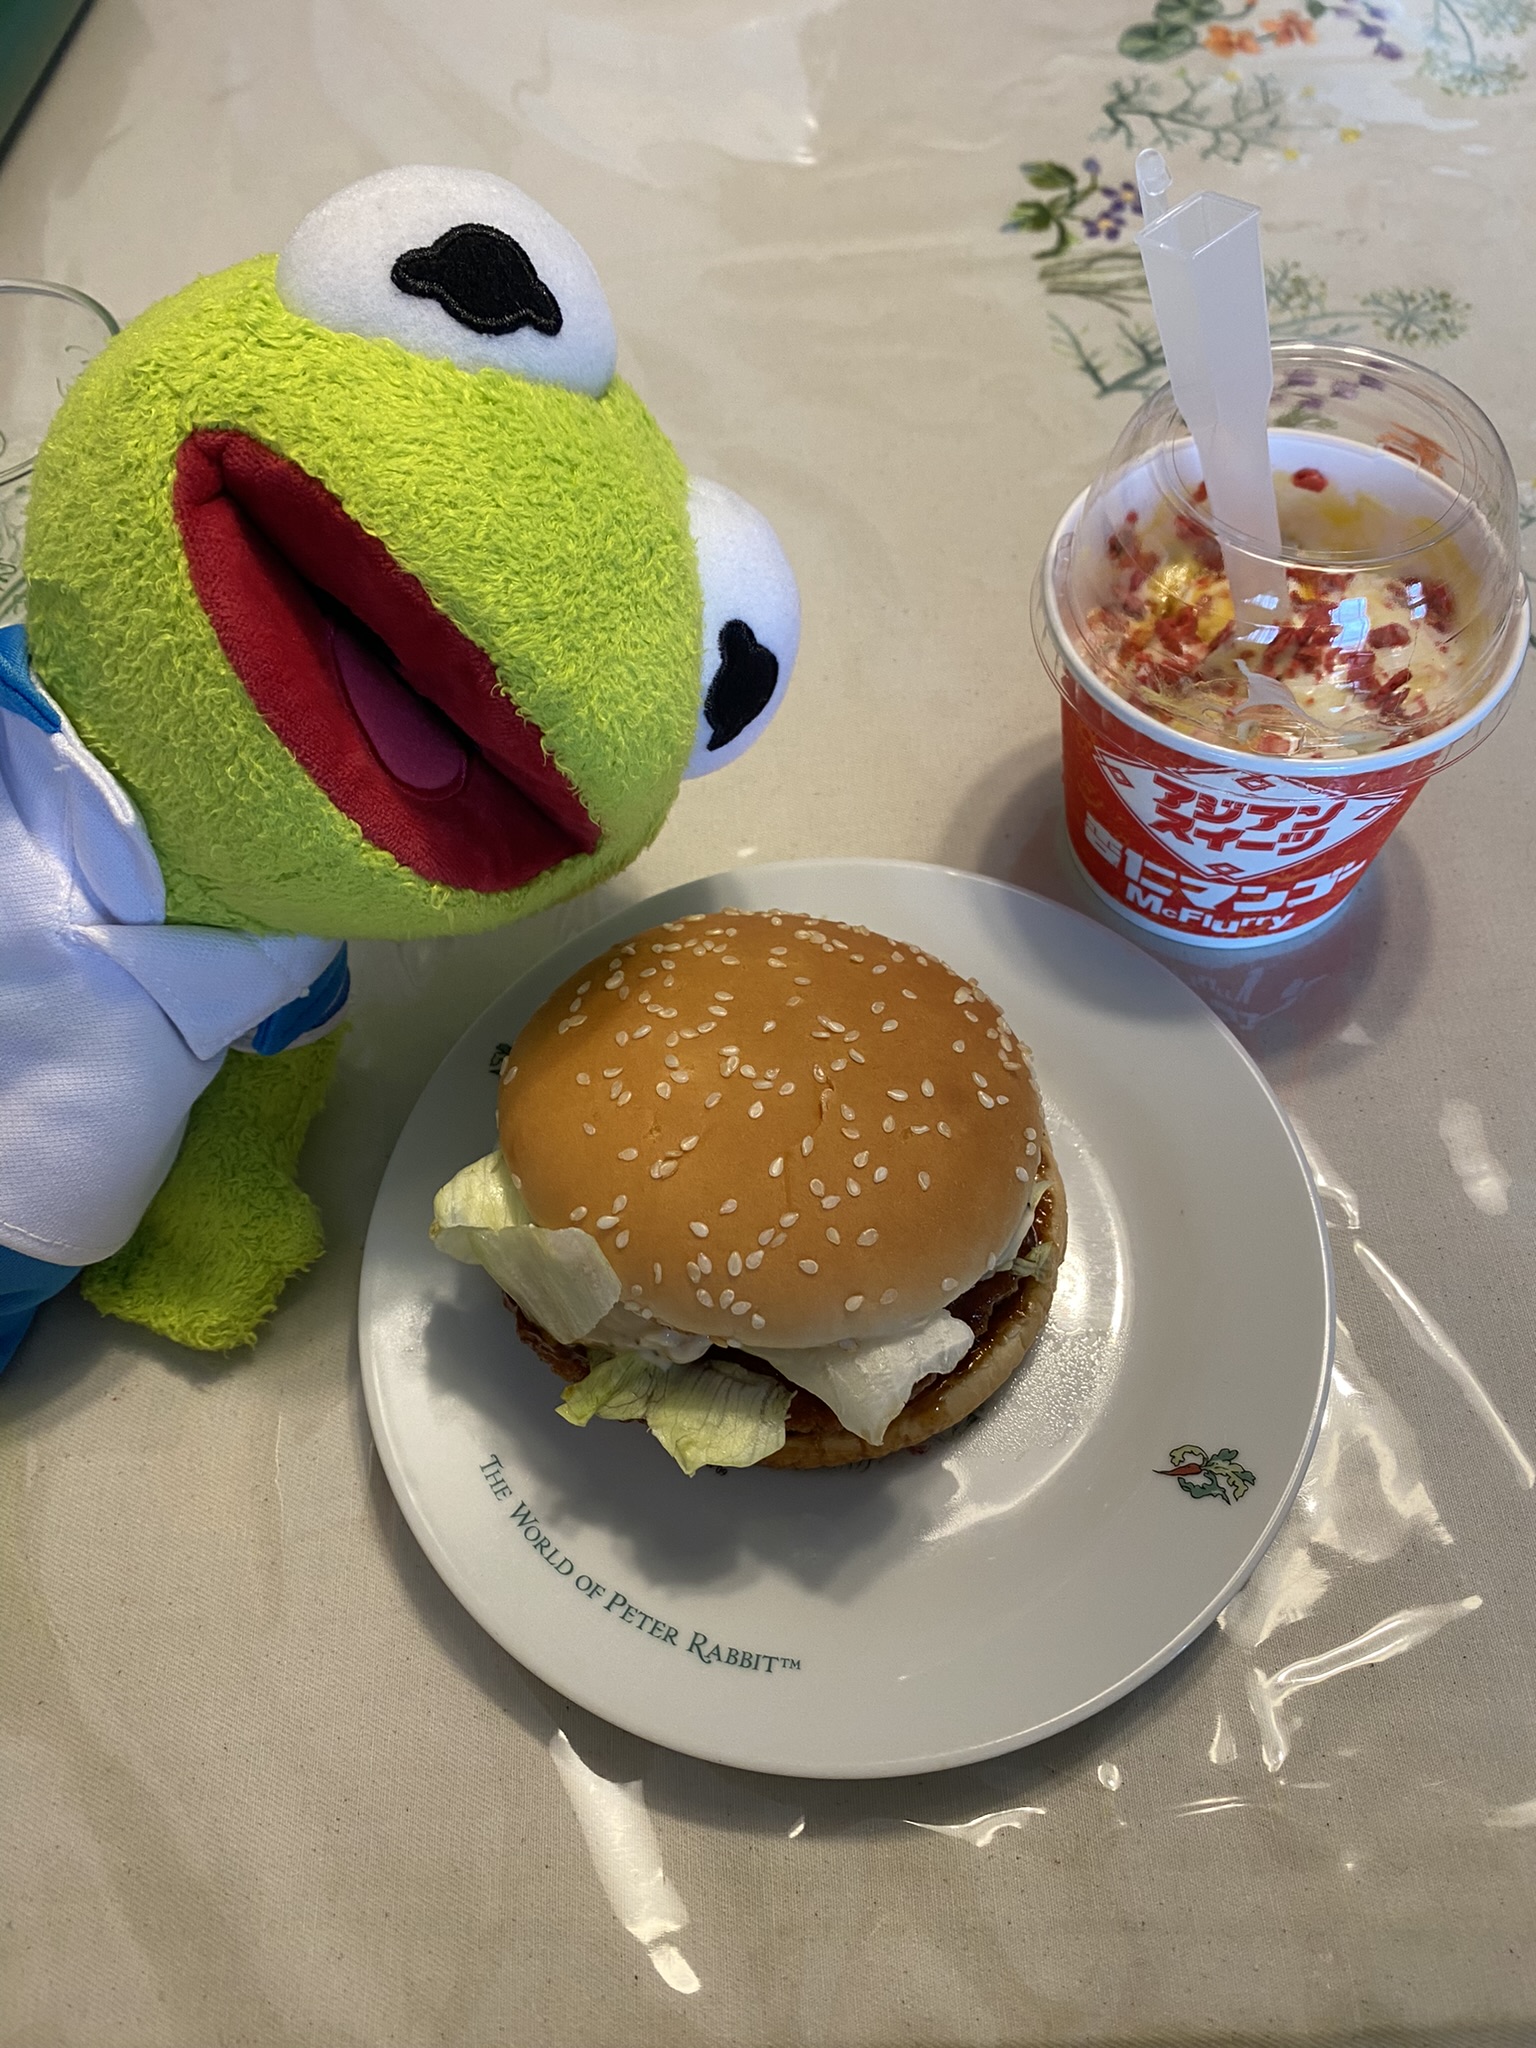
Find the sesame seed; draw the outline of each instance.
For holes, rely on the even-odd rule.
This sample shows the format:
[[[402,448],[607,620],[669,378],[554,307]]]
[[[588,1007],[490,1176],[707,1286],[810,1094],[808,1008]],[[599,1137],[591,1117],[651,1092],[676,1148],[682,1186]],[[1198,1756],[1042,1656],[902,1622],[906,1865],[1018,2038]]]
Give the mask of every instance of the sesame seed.
[[[887,1133],[893,1133],[896,1129],[896,1122],[894,1116],[888,1115],[883,1119],[882,1128]]]
[[[947,1122],[940,1120],[936,1127],[940,1135],[947,1139],[952,1137],[952,1131]]]
[[[779,1248],[782,1244],[786,1242],[786,1235],[781,1229],[772,1237],[770,1248]]]
[[[867,1247],[875,1244],[878,1240],[878,1231],[872,1228],[866,1230],[860,1234],[857,1240],[858,1245]]]
[[[751,1326],[754,1331],[760,1331],[766,1327],[765,1319],[761,1314],[753,1313],[751,1317]]]
[[[757,1070],[750,1064],[743,1063],[740,1070],[746,1076],[750,1078],[756,1078]]]
[[[590,1075],[584,1072],[578,1072],[575,1078],[578,1085],[585,1086],[590,1084]]]
[[[747,1315],[751,1309],[751,1301],[744,1299],[739,1299],[731,1306],[731,1313],[738,1317]]]
[[[835,1245],[840,1245],[841,1241],[840,1235],[836,1228],[830,1226],[825,1233],[828,1240]]]
[[[779,1229],[786,1230],[793,1227],[799,1221],[799,1212],[791,1210],[783,1213],[778,1219]]]
[[[771,1162],[768,1169],[770,1176],[776,1178],[782,1175],[784,1167],[784,1159],[781,1154]]]
[[[637,1041],[650,1035],[652,1027],[649,1024],[636,1028],[631,1035]]]
[[[876,976],[884,973],[888,970],[884,964],[875,964],[870,971]]]
[[[781,1097],[787,1097],[793,1095],[795,1091],[795,1083],[788,1081],[780,1085],[778,1092]]]
[[[889,1305],[896,1300],[897,1290],[893,1288],[889,1288],[884,1291],[880,1297],[881,1305]]]
[[[664,1059],[664,1064],[667,1069],[676,1069],[681,1065],[680,1060],[676,1054],[668,1053]]]
[[[638,1149],[634,1147],[627,1147],[618,1152],[618,1159],[625,1161],[634,1161],[638,1156]]]
[[[925,1171],[919,1171],[917,1177],[920,1188],[926,1192],[931,1186],[931,1176]]]
[[[844,1307],[846,1312],[854,1312],[862,1307],[864,1298],[863,1294],[855,1294],[845,1299]]]
[[[653,1163],[649,1170],[650,1177],[659,1180],[667,1178],[676,1172],[680,1163],[676,1158],[668,1157]]]
[[[707,1238],[709,1234],[708,1226],[701,1221],[690,1221],[689,1229],[698,1238]]]
[[[795,976],[793,979],[796,986],[807,987],[811,986],[809,977]]]
[[[1026,1158],[1031,1157],[1037,1152],[1037,1146],[1032,1141],[1026,1145]]]
[[[942,1288],[946,1293],[956,1289],[958,1286],[958,1281],[951,1277],[944,1279],[941,1283]]]
[[[802,1138],[800,1147],[802,1155],[808,1157],[812,1153],[814,1146],[814,1139],[812,1135],[808,1135]]]
[[[686,1270],[689,1280],[696,1285],[702,1279],[702,1270],[696,1261],[689,1261],[686,1266]]]
[[[1026,1127],[1025,1135],[1027,1139],[1034,1139],[1039,1135],[1034,1127]]]
[[[701,1252],[698,1256],[698,1263],[700,1270],[706,1277],[712,1274],[712,1262],[707,1254]]]
[[[876,1001],[870,1005],[872,1014],[877,1015],[883,1014],[886,1008],[886,1004],[882,1001]]]
[[[798,1261],[799,1270],[809,1275],[815,1275],[819,1270],[818,1262],[808,1258],[803,1258]]]
[[[971,1076],[973,1083],[979,1088],[985,1088],[987,1084],[985,1075],[977,1071],[973,1070]]]
[[[713,1300],[708,1290],[701,1287],[696,1290],[696,1299],[707,1308],[714,1308]]]
[[[849,1056],[856,1064],[866,1064],[864,1055],[855,1049],[851,1049]]]
[[[845,1181],[846,1190],[850,1196],[858,1197],[862,1191],[860,1182],[850,1178]]]
[[[763,1103],[759,1100],[752,1103],[749,1109],[748,1114],[750,1118],[759,1118],[763,1113]]]
[[[962,1039],[956,1039],[952,1045],[952,1050],[957,1053],[963,1053],[966,1048],[966,1042]]]
[[[618,1232],[614,1240],[615,1248],[622,1249],[628,1244],[630,1235],[628,1229]]]
[[[736,1211],[739,1202],[734,1198],[730,1198],[720,1206],[719,1213],[723,1215],[730,1214]]]
[[[663,1099],[670,1099],[671,1093],[671,1085],[664,1080],[656,1083],[655,1090],[656,1094]]]
[[[729,1013],[724,1007],[717,1004],[708,1005],[709,1014],[714,1017],[723,1019],[727,1017]]]
[[[921,1084],[921,1091],[924,1096],[930,1098],[934,1096],[935,1092],[934,1084],[929,1079],[925,1078]]]
[[[618,1097],[618,1105],[622,1107],[628,1103],[632,1098],[632,1091],[626,1090]]]
[[[715,1091],[706,1097],[705,1102],[705,1108],[710,1109],[718,1105],[722,1097],[720,1091]]]
[[[908,1091],[899,1089],[888,1089],[886,1092],[889,1099],[898,1102],[905,1102],[909,1100]]]
[[[993,1096],[985,1092],[979,1092],[977,1098],[981,1105],[990,1110],[995,1106],[995,1100]]]
[[[979,1023],[980,1019],[976,1012],[967,1009],[964,1013],[968,1021],[975,1023]]]
[[[809,1182],[810,1192],[819,1197],[825,1194],[825,1184],[818,1178],[814,1178]]]
[[[729,1308],[735,1297],[734,1289],[727,1288],[721,1291],[719,1298],[719,1306],[723,1308]]]
[[[585,1134],[591,1136],[596,1136],[596,1126],[590,1123],[584,1123],[582,1127]]]
[[[1020,1182],[1027,1183],[1032,1182],[1033,1174],[1027,1166],[1020,1166],[1015,1168],[1016,1177]]]
[[[999,1093],[995,1098],[997,1104],[1000,1106],[1006,1105],[1010,1099],[1007,1095]]]
[[[841,1198],[836,1195],[822,1197],[820,1205],[825,1210],[832,1209],[840,1205]]]
[[[734,1251],[729,1256],[727,1263],[727,1270],[734,1277],[739,1277],[742,1271],[742,1260],[740,1254]]]
[[[769,1079],[761,1078],[753,1081],[753,1086],[754,1090],[759,1092],[771,1090],[773,1084]]]
[[[888,1176],[888,1169],[882,1166],[875,1169],[873,1179],[876,1184],[884,1183]]]
[[[761,1266],[764,1255],[762,1248],[749,1253],[746,1257],[744,1263],[747,1270],[756,1270]]]
[[[700,1141],[698,1134],[692,1134],[680,1141],[679,1150],[684,1153],[688,1153],[695,1149]]]
[[[616,1228],[618,1217],[611,1213],[597,1218],[595,1228],[600,1231],[606,1231]]]
[[[898,1019],[889,1018],[883,1021],[881,1028],[883,1032],[890,1032],[899,1029]]]
[[[583,1205],[573,1209],[570,1213],[570,1222],[577,1225],[584,1220],[588,1213],[587,1207]],[[1030,1177],[1023,1174],[1021,1169],[1021,1177]]]
[[[657,1285],[661,1284],[663,1277],[663,1269],[659,1262],[653,1262],[653,1283]]]
[[[612,1204],[612,1208],[615,1214],[621,1213],[627,1205],[627,1196],[622,1194],[614,1198]]]

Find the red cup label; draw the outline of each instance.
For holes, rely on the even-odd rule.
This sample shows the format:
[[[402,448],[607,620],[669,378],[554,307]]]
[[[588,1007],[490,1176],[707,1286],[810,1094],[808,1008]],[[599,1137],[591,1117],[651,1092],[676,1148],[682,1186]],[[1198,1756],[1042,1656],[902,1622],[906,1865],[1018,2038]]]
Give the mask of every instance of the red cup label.
[[[1420,781],[1384,788],[1382,772],[1316,783],[1291,775],[1195,766],[1121,725],[1110,741],[1063,703],[1063,768],[1068,830],[1076,856],[1097,888],[1132,916],[1176,936],[1241,944],[1304,930],[1326,918],[1346,897],[1421,787]]]

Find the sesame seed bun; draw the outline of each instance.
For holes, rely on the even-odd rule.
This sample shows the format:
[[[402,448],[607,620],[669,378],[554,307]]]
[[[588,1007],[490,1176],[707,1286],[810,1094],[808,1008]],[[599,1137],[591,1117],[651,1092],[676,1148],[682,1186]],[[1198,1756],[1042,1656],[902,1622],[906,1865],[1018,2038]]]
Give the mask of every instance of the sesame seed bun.
[[[1036,1216],[1038,1240],[1051,1246],[1054,1255],[1043,1277],[1024,1280],[1003,1315],[989,1325],[952,1372],[920,1385],[890,1424],[879,1445],[869,1444],[828,1415],[809,1428],[791,1431],[782,1448],[760,1462],[769,1467],[806,1470],[844,1466],[914,1449],[966,1419],[1003,1386],[1025,1360],[1046,1323],[1066,1245],[1066,1206],[1057,1168],[1047,1144],[1041,1169],[1048,1188]]]
[[[536,1224],[588,1231],[619,1276],[625,1302],[663,1323],[741,1347],[792,1348],[889,1335],[938,1313],[1017,1247],[1043,1156],[1044,1120],[1026,1054],[996,1006],[970,982],[924,952],[864,930],[790,912],[725,912],[670,921],[614,947],[570,979],[529,1022],[505,1063],[497,1108],[501,1147]]]

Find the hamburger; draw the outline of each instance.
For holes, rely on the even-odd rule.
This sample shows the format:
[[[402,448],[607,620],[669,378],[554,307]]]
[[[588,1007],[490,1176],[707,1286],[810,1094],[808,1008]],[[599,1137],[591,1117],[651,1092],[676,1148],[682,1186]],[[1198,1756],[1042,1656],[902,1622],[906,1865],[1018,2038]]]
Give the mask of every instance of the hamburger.
[[[573,976],[531,1019],[501,1065],[497,1148],[438,1191],[431,1234],[444,1252],[484,1266],[503,1289],[525,1344],[565,1382],[560,1413],[580,1426],[597,1417],[644,1422],[681,1466],[835,1467],[915,1448],[969,1416],[1021,1366],[1046,1320],[1066,1240],[1066,1206],[1026,1048],[976,984],[923,951],[857,927],[784,911],[724,912],[674,919],[613,946]]]

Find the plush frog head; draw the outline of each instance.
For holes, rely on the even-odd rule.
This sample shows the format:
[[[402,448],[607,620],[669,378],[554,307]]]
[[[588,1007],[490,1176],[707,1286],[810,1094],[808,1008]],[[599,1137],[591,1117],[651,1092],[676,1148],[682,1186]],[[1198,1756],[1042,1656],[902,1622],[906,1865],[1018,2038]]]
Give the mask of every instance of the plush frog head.
[[[726,763],[761,733],[783,693],[799,637],[795,584],[767,522],[727,490],[691,479],[637,396],[616,376],[614,327],[595,272],[569,234],[517,189],[487,173],[414,167],[387,171],[349,187],[305,218],[284,250],[204,279],[137,318],[77,380],[36,464],[27,541],[29,631],[35,673],[138,805],[161,864],[172,921],[333,937],[411,937],[490,928],[584,889],[632,860],[661,826],[684,775]]]

